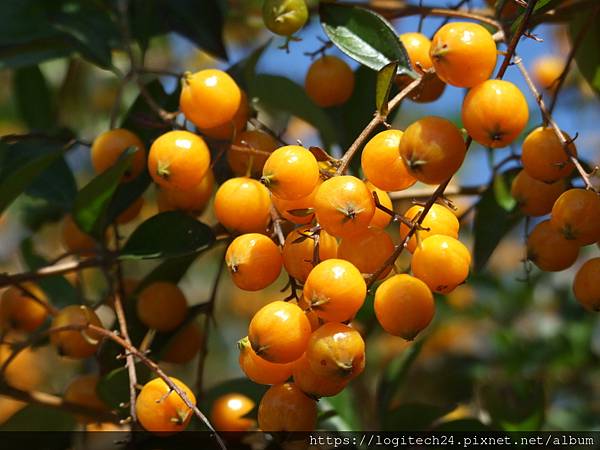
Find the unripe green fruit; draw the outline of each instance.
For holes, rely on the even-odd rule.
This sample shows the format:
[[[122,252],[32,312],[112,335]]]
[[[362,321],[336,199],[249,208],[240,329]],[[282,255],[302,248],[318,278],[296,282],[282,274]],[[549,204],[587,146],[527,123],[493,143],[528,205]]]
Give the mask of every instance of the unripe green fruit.
[[[309,12],[305,0],[265,0],[263,6],[263,19],[267,28],[274,33],[284,36],[290,36],[302,28],[308,20]]]

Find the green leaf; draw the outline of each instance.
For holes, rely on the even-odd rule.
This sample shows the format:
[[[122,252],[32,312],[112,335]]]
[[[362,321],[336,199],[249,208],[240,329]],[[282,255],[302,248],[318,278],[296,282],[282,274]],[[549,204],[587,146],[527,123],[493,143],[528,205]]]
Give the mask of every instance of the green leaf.
[[[485,266],[490,257],[502,238],[516,226],[522,218],[520,211],[515,202],[507,200],[502,192],[498,196],[497,191],[504,191],[504,188],[499,188],[500,185],[509,186],[509,180],[512,175],[512,171],[497,175],[497,177],[503,179],[499,181],[494,180],[491,187],[484,192],[481,197],[475,208],[475,215],[473,228],[474,236],[474,268],[475,272],[481,271]],[[499,197],[504,204],[504,207],[498,200]],[[508,210],[505,206],[510,206],[509,203],[513,204]]]
[[[16,104],[21,117],[30,129],[35,130],[47,130],[52,128],[56,122],[56,118],[51,95],[46,79],[38,66],[31,66],[18,69],[13,75]]]
[[[253,50],[249,56],[239,61],[228,68],[227,72],[236,82],[241,88],[247,91],[256,75],[256,66],[264,52],[269,46],[271,42],[271,39],[264,44]]]
[[[482,423],[479,420],[466,418],[464,419],[460,419],[448,421],[443,422],[436,426],[432,431],[438,432],[486,432],[493,431],[487,426]]]
[[[14,431],[25,432],[32,437],[28,440],[29,448],[36,448],[61,449],[68,448],[72,438],[68,433],[54,433],[55,438],[49,440],[47,434],[42,434],[30,433],[33,431],[70,431],[74,429],[76,424],[74,416],[70,413],[55,408],[51,408],[38,405],[28,405],[14,415],[0,427],[0,431],[4,432],[9,431]],[[33,444],[37,441],[37,445]]]
[[[511,193],[511,189],[512,183],[519,171],[518,169],[513,169],[494,177],[492,185],[496,201],[499,205],[507,211],[511,211],[515,209],[517,203]]]
[[[352,390],[347,388],[335,396],[323,398],[319,400],[319,408],[326,413],[331,410],[335,411],[337,414],[322,422],[323,428],[332,428],[338,431],[350,431],[363,429],[358,412],[357,406],[358,404]]]
[[[151,283],[159,281],[168,281],[177,284],[183,277],[198,255],[196,254],[195,254],[168,259],[164,261],[150,272],[140,283],[136,291],[139,291]]]
[[[73,173],[67,164],[64,157],[60,157],[38,176],[27,189],[26,193],[32,197],[46,200],[51,206],[58,207],[64,212],[71,210],[77,193],[77,186]]]
[[[193,254],[205,249],[215,243],[215,237],[211,228],[182,212],[178,211],[167,211],[154,216],[142,223],[131,235],[122,249],[120,259],[145,259],[168,258]]]
[[[62,308],[66,306],[79,303],[78,294],[74,286],[70,283],[60,274],[55,276],[39,278],[36,282],[40,287],[48,296],[52,305],[58,308]],[[21,255],[28,270],[36,270],[49,265],[49,261],[44,258],[35,252],[32,241],[29,238],[22,241],[20,247]]]
[[[388,101],[391,89],[395,80],[398,67],[398,62],[394,61],[383,67],[377,74],[376,93],[376,107],[380,114],[385,115],[388,113]]]
[[[596,18],[596,22],[591,24],[588,29],[579,49],[574,56],[579,70],[590,85],[595,91],[597,95],[600,95],[600,27],[597,26],[598,22]],[[573,19],[569,24],[569,33],[571,37],[573,43],[580,31],[585,24],[589,17],[588,14],[580,14]]]
[[[65,38],[59,36],[51,38],[13,45],[6,46],[0,45],[0,69],[5,69],[9,68],[16,69],[33,65],[49,60],[69,56],[73,50],[69,45]]]
[[[451,411],[454,406],[448,406],[444,407],[419,403],[406,403],[390,411],[382,417],[382,429],[386,431],[423,431],[429,429],[433,423]]]
[[[97,384],[96,391],[100,399],[110,407],[116,409],[120,409],[122,403],[127,403],[130,397],[129,388],[129,380],[128,369],[123,366],[113,370],[101,377]],[[151,377],[151,371],[144,365],[139,362],[136,366],[136,372],[138,383],[144,385]]]
[[[543,14],[549,10],[561,4],[565,0],[538,0],[535,6],[531,17],[533,18],[539,15]],[[511,33],[514,33],[520,26],[524,19],[526,12],[526,8],[520,8],[523,12],[516,18],[512,24],[511,29]]]
[[[315,127],[319,131],[325,146],[328,146],[335,142],[336,133],[333,125],[330,119],[325,112],[311,101],[303,88],[287,78],[279,76],[260,74],[255,77],[249,87],[250,97],[257,97],[259,101],[277,110],[288,112],[293,115],[306,121]]]
[[[81,230],[99,239],[103,237],[106,228],[109,224],[107,214],[110,203],[118,187],[123,175],[130,166],[134,154],[136,150],[132,148],[126,150],[120,160],[113,166],[94,178],[84,187],[79,192],[74,202],[73,217]]]
[[[106,219],[107,223],[113,223],[117,217],[136,201],[145,192],[152,181],[150,175],[145,169],[137,178],[129,182],[119,184],[119,185],[111,201],[107,212]]]
[[[360,7],[321,2],[319,9],[321,23],[326,33],[333,43],[343,52],[360,63],[374,70],[378,71],[391,62],[398,61],[398,74],[406,74],[416,79],[417,75],[412,69],[407,53],[391,24],[381,16],[369,10]]]

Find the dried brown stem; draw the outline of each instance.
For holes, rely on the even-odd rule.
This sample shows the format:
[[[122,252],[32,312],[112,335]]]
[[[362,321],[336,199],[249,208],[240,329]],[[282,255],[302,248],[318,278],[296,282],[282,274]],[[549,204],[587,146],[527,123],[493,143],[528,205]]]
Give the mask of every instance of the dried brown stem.
[[[429,188],[419,188],[421,189],[405,190],[407,191],[390,192],[389,195],[392,201],[396,200],[417,199],[429,198],[435,191],[435,189]],[[446,196],[475,196],[480,195],[487,189],[488,185],[478,185],[474,186],[448,186],[443,194]]]

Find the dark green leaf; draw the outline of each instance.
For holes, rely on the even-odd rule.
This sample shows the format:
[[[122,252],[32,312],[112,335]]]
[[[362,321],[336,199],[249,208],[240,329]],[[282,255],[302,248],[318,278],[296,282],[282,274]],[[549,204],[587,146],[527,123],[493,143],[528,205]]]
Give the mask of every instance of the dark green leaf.
[[[137,178],[129,182],[120,184],[117,189],[112,199],[108,209],[106,219],[107,223],[111,223],[140,197],[141,197],[151,183],[152,181],[148,172],[145,169]]]
[[[588,28],[584,39],[575,55],[575,60],[579,70],[590,85],[595,91],[597,95],[600,95],[600,29],[597,19]],[[569,24],[569,31],[571,38],[573,43],[579,33],[585,25],[589,18],[588,14],[584,13],[575,17]]]
[[[505,172],[498,176],[494,177],[492,185],[496,201],[499,205],[507,211],[511,211],[515,209],[517,203],[511,193],[512,182],[519,171],[515,169]]]
[[[491,187],[484,192],[481,197],[475,208],[474,229],[474,269],[476,273],[482,270],[495,249],[503,237],[519,223],[522,218],[522,216],[515,202],[510,209],[507,209],[498,202],[497,190],[497,186],[501,184],[507,185],[512,172],[496,175],[504,180],[498,181],[494,180]],[[505,199],[504,204],[508,205],[509,201]]]
[[[182,212],[178,211],[167,211],[150,218],[144,222],[132,233],[121,252],[120,259],[145,259],[168,258],[193,254],[198,252],[210,246],[216,240],[211,228]]]
[[[0,46],[0,69],[11,68],[15,69],[34,65],[49,60],[69,56],[73,51],[64,38],[59,36],[49,39],[40,40],[9,46]]]
[[[347,388],[334,397],[321,398],[319,401],[319,407],[326,412],[332,410],[336,412],[337,414],[322,422],[320,425],[327,429],[332,428],[336,430],[342,431],[361,430],[362,426],[358,412],[358,404],[351,388]]]
[[[193,254],[166,260],[159,265],[146,276],[140,283],[137,290],[138,292],[146,286],[157,281],[168,281],[177,284],[183,277],[197,257],[197,254]]]
[[[236,82],[241,88],[247,91],[256,75],[256,66],[265,50],[269,47],[271,40],[268,41],[268,42],[255,49],[249,56],[239,61],[228,68],[227,72]]]
[[[382,429],[386,431],[423,431],[429,429],[435,421],[441,418],[453,409],[453,407],[444,407],[419,403],[406,403],[388,412],[382,419]]]
[[[376,107],[380,114],[385,115],[388,113],[388,101],[391,89],[395,80],[398,67],[398,62],[394,61],[383,67],[378,73],[376,87]]]
[[[459,419],[455,420],[447,421],[441,423],[434,428],[433,431],[438,432],[486,432],[492,431],[489,427],[485,425],[478,420],[474,419]]]
[[[25,192],[32,197],[44,199],[51,205],[59,207],[64,211],[68,211],[72,209],[73,203],[77,193],[77,185],[73,173],[63,157],[60,157],[38,176]]]
[[[128,369],[125,367],[120,367],[111,371],[100,378],[96,390],[100,399],[110,407],[116,409],[120,409],[122,403],[127,403],[130,397],[129,390],[129,380]],[[136,365],[136,373],[139,384],[144,385],[151,377],[150,369],[140,363]]]
[[[14,415],[0,427],[0,431],[15,431],[26,432],[29,436],[29,443],[33,445],[27,448],[40,448],[57,449],[68,448],[71,438],[67,433],[55,433],[56,439],[48,439],[48,434],[41,434],[31,433],[32,430],[39,431],[70,431],[74,429],[76,424],[74,416],[70,413],[53,408],[50,408],[38,405],[28,405]],[[23,434],[21,433],[21,439],[18,445],[23,445]],[[5,440],[3,440],[3,445],[11,445]],[[37,441],[37,445],[33,444]]]
[[[326,33],[333,43],[351,58],[372,69],[378,71],[391,62],[398,61],[398,74],[404,73],[416,78],[417,74],[413,72],[405,49],[392,26],[381,16],[369,10],[360,7],[321,2],[319,10],[321,23]]]
[[[533,10],[532,17],[535,17],[542,14],[558,5],[565,0],[538,0]],[[511,33],[514,33],[520,26],[524,19],[525,15],[525,8],[520,8],[521,11],[523,11],[513,22],[511,26]]]
[[[14,83],[14,90],[17,107],[21,117],[30,129],[35,130],[47,130],[52,128],[56,122],[55,112],[53,107],[51,94],[46,79],[38,66],[29,66],[16,70],[13,77]]]

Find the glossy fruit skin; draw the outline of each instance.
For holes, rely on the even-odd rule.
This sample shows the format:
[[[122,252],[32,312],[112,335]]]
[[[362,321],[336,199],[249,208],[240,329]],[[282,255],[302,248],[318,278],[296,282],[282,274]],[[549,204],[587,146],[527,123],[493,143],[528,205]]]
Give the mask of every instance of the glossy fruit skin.
[[[202,179],[199,184],[188,190],[183,191],[174,189],[159,189],[157,193],[157,203],[159,212],[174,210],[179,210],[198,215],[204,210],[211,198],[214,186],[214,176],[212,170],[209,169]]]
[[[219,127],[232,121],[240,106],[242,99],[242,93],[235,81],[227,73],[217,69],[206,69],[195,73],[186,73],[183,80],[180,101],[180,108],[188,120],[201,129]]]
[[[290,232],[285,240],[282,252],[284,266],[289,275],[304,284],[313,267],[312,261],[314,249],[314,240],[310,238],[301,239],[310,232],[311,226],[307,225],[298,228]],[[319,257],[320,261],[336,258],[338,247],[337,240],[325,231],[321,230],[319,236]]]
[[[323,397],[335,396],[345,388],[348,382],[345,380],[336,379],[318,375],[311,369],[309,361],[305,355],[293,363],[293,376],[294,384],[303,392],[310,397],[316,399]]]
[[[538,57],[534,60],[531,73],[532,77],[537,85],[551,92],[555,90],[557,84],[556,83],[562,72],[565,66],[565,62],[563,58],[551,55],[546,55]]]
[[[434,203],[428,212],[421,224],[422,228],[427,228],[430,230],[418,230],[410,239],[407,244],[407,249],[413,254],[418,245],[417,233],[420,240],[422,241],[430,236],[438,234],[449,236],[458,239],[459,226],[459,222],[455,214],[448,208],[438,203]],[[414,220],[422,213],[424,207],[419,205],[414,205],[407,210],[404,215],[407,219]],[[409,231],[409,227],[401,222],[400,227],[400,238],[404,239],[407,235]]]
[[[150,284],[143,289],[139,294],[136,306],[137,315],[141,322],[149,328],[162,332],[167,332],[176,329],[185,319],[187,312],[187,301],[185,295],[174,283],[159,281]]]
[[[288,363],[296,360],[304,353],[311,333],[310,323],[305,314],[297,305],[281,301],[276,301],[266,305],[257,312],[250,322],[248,336],[251,345],[257,355],[273,363]]]
[[[261,182],[265,184],[273,194],[282,199],[289,200],[295,200],[305,197],[311,193],[317,185],[319,181],[319,168],[317,160],[310,151],[298,145],[288,145],[277,149],[269,156],[263,167]],[[301,177],[297,176],[302,173]]]
[[[552,183],[546,183],[538,180],[530,176],[523,170],[517,174],[512,183],[511,190],[511,194],[517,202],[522,213],[529,216],[542,216],[550,213],[554,204],[557,199],[565,190],[567,186],[565,179],[561,179]]]
[[[149,431],[156,434],[165,436],[185,430],[193,414],[192,410],[188,407],[180,396],[175,392],[171,392],[165,381],[159,378],[156,378],[145,384],[140,392],[136,401],[136,411],[139,421],[144,428]],[[196,399],[192,391],[181,381],[173,377],[169,377],[172,382],[181,389],[192,403],[196,405]]]
[[[374,308],[377,319],[386,332],[403,338],[407,340],[413,340],[417,334],[427,327],[435,315],[435,304],[433,296],[428,286],[418,278],[405,274],[397,274],[386,280],[377,288],[374,301]]]
[[[369,224],[375,213],[375,204],[371,193],[363,181],[353,176],[336,176],[323,182],[315,196],[315,213],[317,220],[323,229],[333,236],[344,238],[357,234],[367,229]]]
[[[309,12],[305,0],[265,0],[263,4],[262,14],[265,25],[271,32],[284,36],[291,36],[302,28],[308,20]]]
[[[281,272],[282,264],[282,257],[281,252],[277,245],[268,237],[264,235],[256,233],[250,233],[239,236],[233,240],[226,251],[225,260],[228,269],[235,285],[244,290],[253,291],[264,289],[276,280]]]
[[[573,265],[577,258],[579,253],[579,246],[575,241],[565,239],[563,235],[551,224],[550,220],[546,220],[537,224],[528,236],[527,243],[527,258],[543,271],[552,272],[565,270]]]
[[[57,349],[60,355],[76,359],[82,359],[93,355],[97,350],[101,337],[98,333],[91,330],[66,330],[64,331],[54,332],[50,334],[50,341]],[[85,306],[77,305],[70,305],[58,311],[60,312],[52,320],[51,328],[58,328],[71,325],[85,325],[90,324],[98,327],[102,327],[100,320],[93,310]]]
[[[214,139],[221,140],[230,140],[237,136],[245,130],[250,114],[250,108],[248,104],[248,99],[246,93],[241,89],[241,98],[240,103],[236,112],[231,120],[219,126],[211,128],[197,128],[202,134]]]
[[[574,168],[574,166],[564,149],[554,131],[550,128],[538,127],[529,134],[525,139],[522,146],[522,153],[521,157],[524,171],[531,177],[544,182],[553,182],[570,175]],[[572,141],[568,146],[569,151],[574,156],[578,155],[575,144]],[[565,139],[570,142],[569,134],[563,132]]]
[[[17,354],[11,361],[7,363],[8,358],[13,354],[14,348],[10,345],[4,343],[0,345],[0,365],[7,364],[4,370],[3,377],[3,382],[15,388],[27,391],[34,390],[38,388],[48,374],[43,372],[45,372],[43,356],[39,352],[39,350],[35,350],[30,347],[24,349]],[[12,337],[12,332],[6,335],[7,340]],[[2,409],[0,409],[0,417],[6,412]],[[0,406],[4,407],[5,405],[0,402]],[[2,399],[9,398],[3,396]]]
[[[215,195],[214,206],[215,215],[221,224],[228,229],[240,233],[264,232],[270,219],[271,201],[268,189],[259,182],[253,179],[245,177],[239,177],[227,180],[220,186]]]
[[[181,130],[167,132],[154,141],[151,147],[148,159],[148,170],[153,180],[162,187],[169,189],[190,190],[199,184],[210,167],[210,153],[208,147],[202,138],[190,132]]]
[[[365,184],[369,190],[369,191],[373,197],[373,192],[375,192],[381,205],[382,205],[390,210],[393,210],[393,205],[390,197],[386,191],[380,189],[375,186],[369,181],[365,181]],[[387,227],[391,221],[392,217],[388,214],[377,207],[374,214],[369,224],[370,227],[375,227],[383,229]]]
[[[347,238],[342,239],[338,248],[338,258],[348,261],[358,269],[361,274],[372,274],[376,272],[392,254],[395,248],[392,238],[383,229],[371,226],[363,232],[357,235]],[[390,266],[380,275],[379,279],[384,279],[391,270]]]
[[[468,93],[463,102],[461,115],[463,124],[470,136],[481,145],[492,148],[505,147],[514,141],[527,125],[529,114],[527,102],[521,91],[512,83],[502,80],[488,80],[472,88]]]
[[[597,312],[600,311],[600,285],[598,281],[600,278],[600,258],[596,257],[585,262],[578,271],[574,279],[573,286],[573,290],[576,300],[585,308],[591,311]]]
[[[23,283],[22,286],[34,295],[35,299],[31,297],[17,287],[11,286],[4,291],[0,299],[0,324],[5,330],[9,328],[27,332],[32,332],[41,326],[45,321],[48,316],[48,311],[46,307],[38,302],[37,300],[47,304],[48,300],[44,292],[36,285],[32,283]]]
[[[359,270],[350,262],[340,259],[330,259],[317,264],[310,273],[304,285],[303,294],[304,299],[322,320],[340,322],[353,318],[362,306],[366,296],[366,284]]]
[[[450,292],[459,285],[463,283],[469,274],[469,268],[471,261],[471,256],[467,248],[459,241],[453,237],[441,235],[434,235],[422,240],[421,247],[417,247],[413,255],[411,266],[414,276],[420,279],[434,292],[445,294]]]
[[[405,131],[400,141],[399,150],[410,174],[420,181],[429,184],[440,184],[456,173],[462,164],[466,154],[466,147],[460,131],[449,121],[443,118],[434,116],[427,116],[411,124]]]
[[[496,45],[491,34],[483,26],[470,22],[451,22],[441,27],[433,37],[430,49],[430,57],[438,77],[446,83],[459,87],[472,87],[487,80],[491,75],[496,65],[497,53]]]
[[[89,235],[83,232],[74,221],[72,216],[69,214],[64,217],[61,231],[63,246],[69,251],[79,253],[83,255],[89,255],[94,253],[99,247],[98,243]]]
[[[131,147],[135,147],[138,151],[134,155],[130,167],[123,176],[122,181],[130,181],[136,178],[140,175],[144,168],[146,160],[146,150],[144,145],[140,138],[129,130],[123,129],[113,129],[100,134],[94,141],[91,148],[91,158],[92,164],[96,173],[101,173],[114,165],[122,155],[124,151]]]
[[[551,222],[554,227],[561,232],[566,239],[573,240],[580,246],[588,245],[600,240],[600,196],[591,190],[579,189],[570,189],[561,194],[553,205],[551,215]]]
[[[282,217],[291,222],[297,224],[306,224],[311,223],[314,218],[314,199],[318,188],[321,184],[321,180],[319,180],[318,184],[312,192],[308,196],[295,200],[285,200],[273,195],[271,198],[273,204]],[[303,211],[307,214],[294,214],[290,212],[295,210],[299,211]]]
[[[306,356],[314,373],[321,376],[337,379],[349,380],[357,376],[363,371],[365,364],[365,345],[360,333],[355,329],[341,323],[327,322],[311,334],[306,352]]]
[[[136,219],[140,213],[143,207],[145,202],[143,197],[139,197],[131,203],[129,207],[122,212],[117,218],[116,220],[118,224],[126,224]]]
[[[321,107],[329,107],[341,105],[347,102],[352,95],[354,88],[355,81],[354,74],[349,65],[338,57],[326,55],[318,59],[311,64],[305,78],[305,89],[308,96],[312,99],[314,103]]]
[[[238,342],[238,347],[240,352],[239,357],[239,361],[240,367],[247,377],[255,383],[269,385],[279,384],[284,382],[289,379],[292,373],[293,362],[280,364],[281,363],[273,363],[266,360],[257,355],[252,348],[248,336]]]
[[[185,326],[175,334],[167,345],[163,354],[161,360],[165,362],[177,364],[185,364],[191,361],[198,353],[204,341],[203,333],[197,323],[191,322],[190,324]]]
[[[257,154],[240,151],[237,147],[248,148],[262,152],[271,153],[279,147],[278,143],[272,136],[265,132],[260,130],[249,130],[238,134],[232,146],[227,153],[227,160],[232,170],[236,175],[241,176],[247,175],[250,163],[251,163],[250,175],[255,176],[261,174],[265,163],[269,155],[265,154]]]
[[[217,398],[213,404],[210,414],[210,421],[216,431],[233,432],[243,432],[251,430],[256,426],[256,422],[250,418],[243,417],[254,409],[255,403],[248,397],[239,393],[228,393]]]
[[[99,411],[103,411],[107,410],[107,406],[98,396],[96,392],[97,386],[99,379],[98,375],[83,375],[74,379],[67,387],[63,396],[64,400],[83,406],[95,409]],[[78,422],[89,422],[93,420],[86,416],[77,415]]]
[[[264,395],[259,405],[258,414],[258,422],[259,428],[263,431],[268,432],[289,431],[287,432],[302,431],[310,431],[314,429],[316,425],[317,415],[317,402],[306,395],[293,383],[285,383],[272,386]]]
[[[413,185],[417,180],[409,172],[405,163],[400,154],[399,147],[403,132],[399,130],[390,129],[379,133],[368,141],[363,150],[361,157],[361,164],[364,174],[373,185],[385,191],[398,191],[403,190]]]

